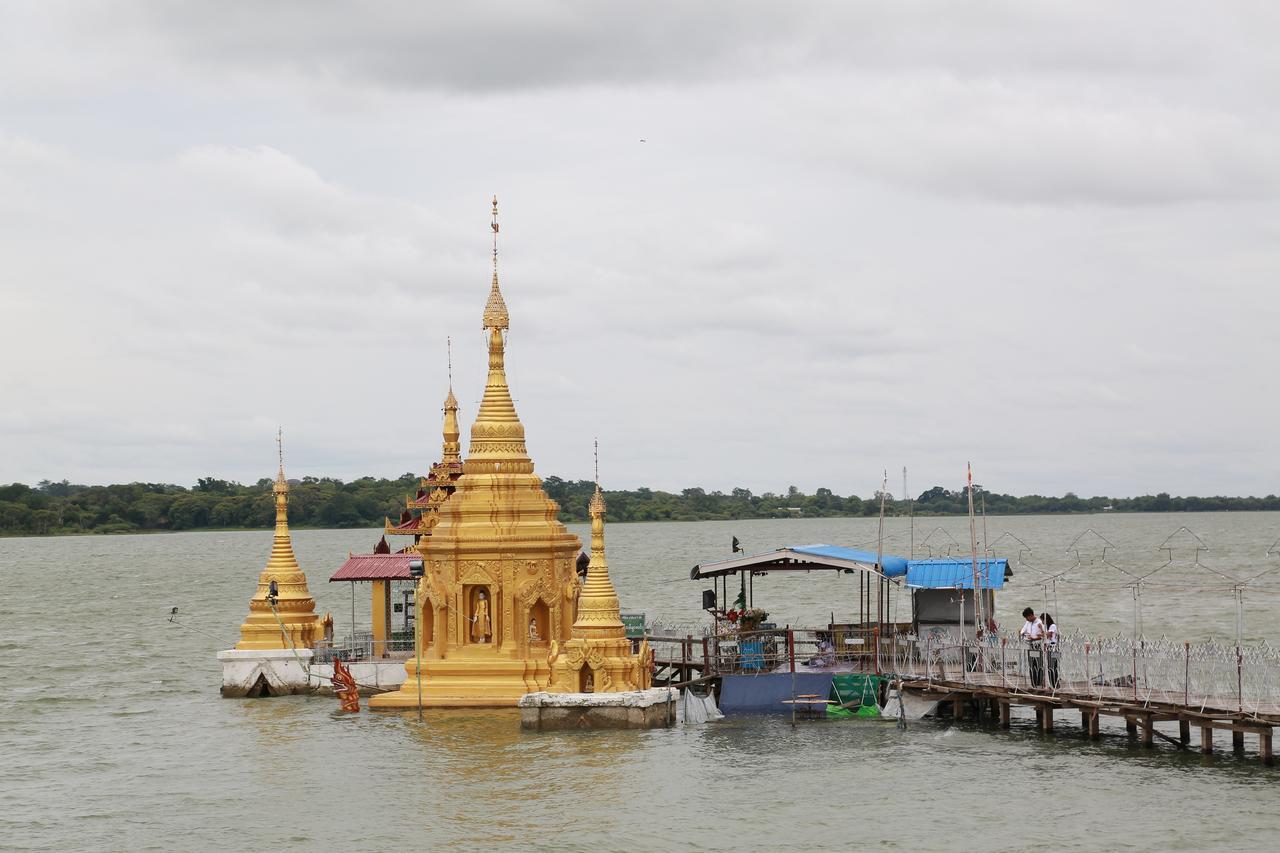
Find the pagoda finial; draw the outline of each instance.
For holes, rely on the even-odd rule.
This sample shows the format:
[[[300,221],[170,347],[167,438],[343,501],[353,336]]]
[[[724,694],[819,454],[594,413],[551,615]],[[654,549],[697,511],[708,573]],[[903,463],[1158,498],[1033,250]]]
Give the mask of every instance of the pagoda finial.
[[[599,467],[598,438],[594,440],[594,472],[595,490],[589,505],[589,510],[592,520],[593,550],[594,554],[597,520],[599,522],[601,542],[600,549],[603,557],[603,515],[605,511],[605,504],[600,486]]]
[[[443,434],[442,463],[461,463],[460,432],[457,418],[458,404],[452,388],[451,355],[451,339],[447,337],[447,351],[449,383],[448,393],[443,406],[444,419],[443,424]]]
[[[278,472],[273,491],[280,492],[287,492],[288,488],[287,481],[285,476],[283,461],[282,428],[278,426],[277,434],[278,466]]]
[[[493,274],[491,291],[483,315],[483,328],[505,330],[509,328],[509,314],[503,298],[499,288],[497,239],[499,231],[497,198],[495,194],[492,203],[493,261]]]

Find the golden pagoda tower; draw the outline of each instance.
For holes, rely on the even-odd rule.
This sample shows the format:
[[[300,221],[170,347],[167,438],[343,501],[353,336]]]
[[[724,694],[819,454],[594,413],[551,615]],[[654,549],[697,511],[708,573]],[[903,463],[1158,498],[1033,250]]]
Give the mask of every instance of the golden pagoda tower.
[[[414,535],[413,544],[401,550],[408,551],[420,546],[422,537],[429,535],[436,522],[435,512],[439,505],[453,493],[454,485],[462,472],[458,419],[458,404],[452,388],[451,353],[451,341],[447,340],[450,354],[448,361],[449,383],[448,394],[444,403],[443,446],[441,460],[431,465],[427,476],[420,479],[416,495],[406,497],[405,509],[397,523],[384,518],[384,535]]]
[[[617,692],[647,690],[652,686],[651,654],[646,640],[642,640],[638,652],[634,652],[620,616],[619,600],[610,578],[605,554],[604,533],[605,503],[600,489],[597,466],[596,489],[589,505],[591,521],[591,552],[587,575],[578,599],[578,613],[571,630],[571,638],[560,647],[553,643],[550,653],[552,676],[547,692],[558,693]]]
[[[484,396],[471,429],[471,441],[454,494],[438,506],[436,527],[418,542],[424,557],[425,575],[418,587],[418,653],[406,663],[407,677],[400,690],[372,697],[370,708],[417,707],[420,686],[426,706],[513,707],[525,693],[545,690],[550,676],[548,654],[551,643],[567,643],[575,617],[574,605],[579,583],[574,566],[581,542],[557,520],[558,506],[543,491],[526,448],[524,429],[514,407],[505,372],[505,333],[509,327],[509,313],[500,289],[497,268],[497,198],[493,202],[494,264],[492,285],[483,314],[483,327],[487,334],[489,366]]]
[[[257,590],[250,602],[248,616],[241,626],[241,641],[234,647],[239,650],[311,649],[318,638],[320,626],[315,610],[315,602],[309,592],[305,575],[299,566],[293,552],[288,524],[288,485],[283,468],[282,433],[278,432],[279,471],[272,488],[276,506],[275,532],[271,553],[266,566],[259,575]],[[273,580],[277,587],[276,613],[268,600]]]

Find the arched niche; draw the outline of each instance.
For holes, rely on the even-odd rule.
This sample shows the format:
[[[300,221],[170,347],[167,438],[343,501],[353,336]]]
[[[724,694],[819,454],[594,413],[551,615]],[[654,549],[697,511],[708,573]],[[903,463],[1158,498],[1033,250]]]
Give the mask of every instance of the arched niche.
[[[530,647],[535,648],[547,648],[553,629],[551,622],[551,608],[542,597],[538,597],[529,608],[525,625]],[[534,628],[535,624],[537,636],[534,636]]]
[[[435,631],[434,606],[429,598],[423,598],[419,614],[421,638],[424,652],[435,644]]]
[[[465,644],[492,644],[498,635],[498,618],[500,614],[500,608],[496,607],[491,587],[484,584],[475,584],[464,587],[464,600],[466,604],[463,637]],[[488,629],[482,637],[482,630],[487,627]],[[482,622],[487,619],[487,625]],[[479,606],[484,602],[484,607]]]

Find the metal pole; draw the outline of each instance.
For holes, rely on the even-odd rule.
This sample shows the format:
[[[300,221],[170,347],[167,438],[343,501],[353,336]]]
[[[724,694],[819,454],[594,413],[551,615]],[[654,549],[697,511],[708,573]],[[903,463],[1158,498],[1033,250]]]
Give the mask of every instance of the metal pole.
[[[1184,641],[1184,708],[1189,706],[1189,642]]]
[[[422,628],[422,620],[415,613],[415,625],[417,665],[416,669],[418,700],[418,718],[421,723],[423,719],[423,707],[422,684],[423,679],[422,664],[422,651],[425,640]],[[423,579],[419,578],[415,586],[415,600],[414,604],[415,610],[421,607],[425,600],[422,596],[421,591]]]
[[[351,640],[353,652],[354,653],[356,626],[356,617],[355,613],[356,607],[356,594],[355,583],[354,580],[351,584],[352,597],[351,610],[352,627],[351,630]]]
[[[1237,619],[1237,680],[1238,712],[1243,712],[1242,701],[1243,697],[1242,690],[1242,643],[1243,621],[1242,609],[1243,605],[1243,591],[1238,587],[1235,591]]]

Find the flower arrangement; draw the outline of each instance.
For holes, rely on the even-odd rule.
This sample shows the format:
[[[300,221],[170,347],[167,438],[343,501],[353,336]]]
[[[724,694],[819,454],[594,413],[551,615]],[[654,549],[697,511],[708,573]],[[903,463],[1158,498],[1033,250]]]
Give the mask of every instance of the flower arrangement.
[[[767,620],[769,613],[761,608],[749,608],[736,613],[736,619],[730,621],[735,621],[740,632],[749,632],[758,630],[761,624]]]

